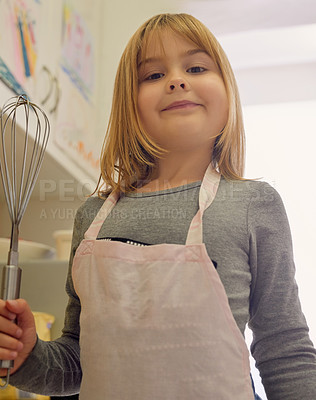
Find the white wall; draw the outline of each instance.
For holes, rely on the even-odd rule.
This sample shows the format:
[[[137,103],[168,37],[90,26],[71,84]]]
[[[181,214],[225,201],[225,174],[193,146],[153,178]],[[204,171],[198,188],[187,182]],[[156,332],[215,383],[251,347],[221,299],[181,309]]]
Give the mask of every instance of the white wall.
[[[316,242],[316,232],[315,228],[316,218],[316,201],[315,170],[316,100],[307,102],[286,103],[250,106],[244,107],[244,117],[245,121],[247,154],[246,161],[246,177],[253,178],[262,177],[262,180],[268,181],[281,195],[287,212],[292,232],[296,270],[296,278],[303,310],[310,328],[310,335],[312,340],[316,345],[316,317],[315,313],[316,293],[315,289],[316,279],[315,259],[314,250]],[[254,361],[251,360],[257,393],[266,399],[258,373],[254,368]],[[251,334],[247,331],[248,344],[251,340]]]
[[[247,155],[246,176],[252,178],[261,176],[275,187],[282,196],[288,216],[292,231],[294,250],[297,272],[297,279],[299,286],[302,305],[311,329],[311,337],[316,344],[316,317],[314,309],[316,302],[316,293],[315,289],[316,279],[315,259],[314,250],[316,242],[316,232],[315,228],[316,218],[315,152],[316,138],[316,101],[309,102],[287,103],[270,105],[250,106],[244,108],[245,123],[247,135]]]

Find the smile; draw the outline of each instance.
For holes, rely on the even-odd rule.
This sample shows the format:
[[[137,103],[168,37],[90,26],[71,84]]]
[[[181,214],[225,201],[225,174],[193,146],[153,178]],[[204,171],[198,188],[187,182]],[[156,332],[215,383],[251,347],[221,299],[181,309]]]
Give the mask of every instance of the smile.
[[[193,108],[199,106],[199,104],[193,102],[187,101],[177,101],[175,102],[174,102],[169,105],[164,109],[161,111],[169,111],[173,110],[186,109]]]

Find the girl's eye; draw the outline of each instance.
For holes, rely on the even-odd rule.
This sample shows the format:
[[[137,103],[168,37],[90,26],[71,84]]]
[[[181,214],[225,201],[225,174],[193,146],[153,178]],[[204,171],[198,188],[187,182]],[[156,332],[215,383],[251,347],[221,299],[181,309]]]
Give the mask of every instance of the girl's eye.
[[[187,72],[192,73],[200,73],[205,71],[205,68],[197,66],[193,67],[192,67],[187,70]]]
[[[144,80],[156,80],[162,78],[164,74],[162,73],[155,73],[150,75]]]

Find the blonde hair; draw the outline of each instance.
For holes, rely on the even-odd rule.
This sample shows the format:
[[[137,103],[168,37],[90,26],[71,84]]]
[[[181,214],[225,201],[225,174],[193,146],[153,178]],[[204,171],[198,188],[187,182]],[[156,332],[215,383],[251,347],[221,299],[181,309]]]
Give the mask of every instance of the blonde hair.
[[[234,179],[241,180],[244,168],[244,131],[239,93],[233,72],[229,62],[221,46],[213,35],[199,20],[188,14],[161,14],[153,17],[143,24],[130,39],[123,53],[119,64],[115,81],[112,106],[108,127],[101,155],[101,173],[98,185],[98,194],[102,197],[106,192],[113,191],[129,192],[142,185],[144,181],[149,180],[155,168],[157,159],[161,158],[166,151],[160,147],[151,139],[142,126],[137,106],[138,88],[138,68],[141,58],[145,56],[146,48],[153,33],[159,33],[166,29],[170,30],[191,41],[210,55],[217,65],[221,73],[227,93],[229,108],[227,123],[216,139],[212,156],[212,163],[226,179]]]

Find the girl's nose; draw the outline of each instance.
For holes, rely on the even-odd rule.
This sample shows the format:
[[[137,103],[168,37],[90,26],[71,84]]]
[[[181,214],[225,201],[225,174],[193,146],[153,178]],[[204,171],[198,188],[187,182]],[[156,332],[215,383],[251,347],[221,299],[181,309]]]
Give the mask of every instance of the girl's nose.
[[[187,90],[188,88],[188,83],[184,80],[186,79],[178,78],[176,79],[172,79],[169,83],[168,87],[168,91],[172,92],[178,90]]]

